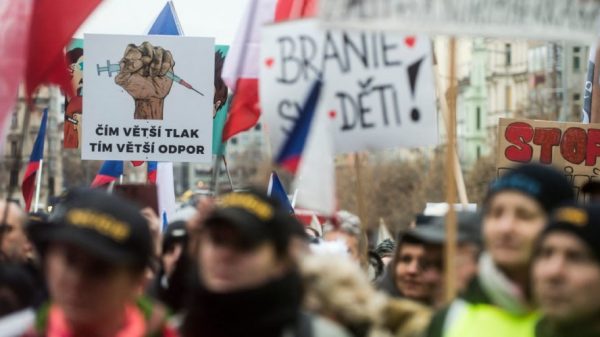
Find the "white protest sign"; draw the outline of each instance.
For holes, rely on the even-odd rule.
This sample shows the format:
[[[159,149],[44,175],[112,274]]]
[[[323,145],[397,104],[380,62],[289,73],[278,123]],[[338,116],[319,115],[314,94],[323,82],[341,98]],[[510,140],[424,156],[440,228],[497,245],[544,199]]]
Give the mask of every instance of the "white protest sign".
[[[165,36],[85,35],[86,58],[84,67],[85,91],[83,106],[87,117],[83,120],[82,159],[103,160],[131,160],[185,162],[211,162],[214,82],[214,40],[209,38]]]
[[[327,24],[340,28],[376,29],[460,36],[468,35],[496,37],[538,39],[549,40],[566,40],[580,42],[589,42],[596,38],[598,30],[597,20],[600,13],[600,5],[599,1],[578,0],[401,0],[320,0],[320,18]]]
[[[277,153],[291,130],[312,84],[320,76],[324,83],[317,113],[326,114],[331,118],[334,126],[335,153],[339,153],[395,147],[413,147],[437,144],[437,122],[430,39],[422,36],[407,36],[377,32],[338,31],[321,30],[315,20],[299,20],[265,27],[262,32],[260,62],[260,102],[264,120],[268,126],[272,144],[273,153]]]

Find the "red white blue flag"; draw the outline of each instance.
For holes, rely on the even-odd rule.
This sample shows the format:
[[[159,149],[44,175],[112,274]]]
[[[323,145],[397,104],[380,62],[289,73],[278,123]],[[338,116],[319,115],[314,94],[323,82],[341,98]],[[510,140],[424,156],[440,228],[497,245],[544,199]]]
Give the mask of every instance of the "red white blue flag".
[[[39,130],[31,153],[29,162],[24,175],[22,183],[22,191],[27,211],[30,211],[31,201],[34,195],[36,178],[39,168],[40,170],[40,164],[43,158],[44,148],[46,129],[48,109],[44,109]]]

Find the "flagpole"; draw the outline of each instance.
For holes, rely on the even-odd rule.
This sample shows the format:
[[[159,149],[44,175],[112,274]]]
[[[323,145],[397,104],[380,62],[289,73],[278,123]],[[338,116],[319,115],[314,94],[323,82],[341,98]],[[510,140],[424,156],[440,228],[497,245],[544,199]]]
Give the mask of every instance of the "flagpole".
[[[37,212],[39,208],[39,199],[41,191],[41,181],[42,177],[43,165],[44,160],[42,158],[39,163],[39,167],[37,172],[36,175],[36,183],[35,181],[36,186],[34,204],[34,212]]]
[[[222,155],[222,159],[225,167],[228,178],[231,188],[232,191],[234,191],[234,187],[233,183],[227,163],[226,159],[224,155]]]
[[[449,56],[450,77],[448,110],[449,114],[446,122],[447,128],[447,138],[446,161],[447,168],[446,173],[446,185],[447,183],[446,195],[448,210],[446,217],[446,244],[444,245],[445,253],[445,299],[448,303],[454,299],[456,294],[456,274],[455,267],[456,263],[457,227],[456,214],[454,206],[456,197],[456,183],[455,178],[458,173],[455,166],[456,132],[456,97],[457,93],[456,78],[456,38],[451,37],[449,44]],[[440,92],[439,95],[443,97],[445,93]]]
[[[357,185],[356,194],[358,209],[359,217],[361,221],[362,225],[362,230],[366,232],[366,221],[367,221],[365,212],[363,196],[363,187],[362,185],[360,156],[357,152],[354,155],[355,175],[356,173]]]
[[[452,164],[448,164],[456,171],[453,179],[455,179],[458,192],[459,199],[462,205],[465,206],[469,203],[468,201],[468,197],[460,163],[456,150],[456,145],[450,149],[452,153]],[[434,75],[436,83],[436,87],[439,93],[438,96],[440,100],[440,104],[442,112],[442,116],[444,121],[447,134],[449,133],[450,125],[450,110],[446,96],[441,87],[439,78],[441,78],[437,64],[434,67]]]
[[[214,193],[214,197],[218,195],[218,190],[217,192],[218,186],[218,180],[220,168],[220,155],[217,154],[213,160],[213,164],[211,182],[211,189]]]

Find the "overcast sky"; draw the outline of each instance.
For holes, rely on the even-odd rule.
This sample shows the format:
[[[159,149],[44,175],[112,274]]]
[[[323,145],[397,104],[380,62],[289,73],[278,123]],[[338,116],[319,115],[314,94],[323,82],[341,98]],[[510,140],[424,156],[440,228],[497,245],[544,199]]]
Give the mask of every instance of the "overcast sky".
[[[173,0],[184,34],[190,36],[215,37],[217,44],[230,44],[235,34],[243,12],[248,0]],[[102,3],[84,24],[76,34],[76,37],[82,38],[84,33],[111,34],[132,34],[139,35],[147,33],[152,23],[166,3],[166,0],[103,0]]]

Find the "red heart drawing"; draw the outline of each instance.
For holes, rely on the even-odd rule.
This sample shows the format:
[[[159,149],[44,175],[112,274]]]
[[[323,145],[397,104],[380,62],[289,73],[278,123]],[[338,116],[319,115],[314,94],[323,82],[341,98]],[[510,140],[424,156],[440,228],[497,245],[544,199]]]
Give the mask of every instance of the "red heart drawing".
[[[416,42],[416,37],[414,36],[407,36],[404,41],[407,46],[411,48],[414,47],[414,46]]]
[[[337,114],[335,110],[331,110],[329,113],[329,117],[332,119],[334,119],[335,118]]]
[[[273,58],[269,58],[265,60],[265,63],[268,68],[271,68],[274,63],[274,59]]]

